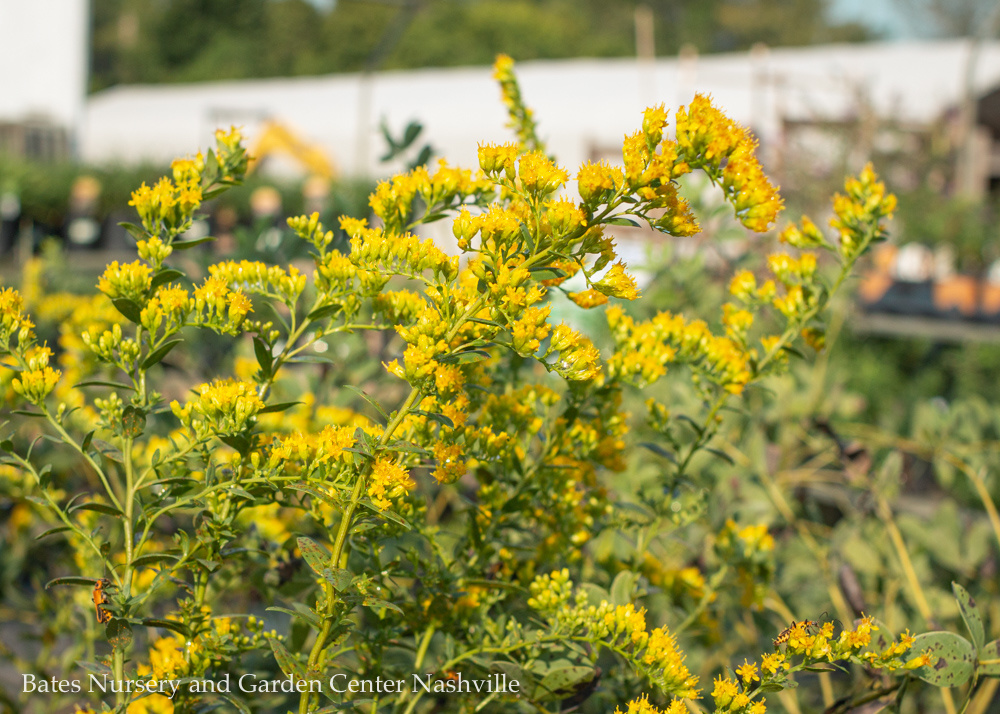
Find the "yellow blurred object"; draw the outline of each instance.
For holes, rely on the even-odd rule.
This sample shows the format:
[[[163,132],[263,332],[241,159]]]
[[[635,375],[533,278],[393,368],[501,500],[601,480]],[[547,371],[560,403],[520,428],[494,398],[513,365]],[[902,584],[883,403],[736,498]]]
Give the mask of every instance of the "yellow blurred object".
[[[250,150],[251,160],[248,173],[254,171],[263,159],[276,154],[284,154],[291,157],[306,169],[310,175],[330,180],[334,178],[337,172],[330,158],[317,146],[309,143],[295,133],[288,127],[276,121],[268,121],[263,124],[262,130]]]

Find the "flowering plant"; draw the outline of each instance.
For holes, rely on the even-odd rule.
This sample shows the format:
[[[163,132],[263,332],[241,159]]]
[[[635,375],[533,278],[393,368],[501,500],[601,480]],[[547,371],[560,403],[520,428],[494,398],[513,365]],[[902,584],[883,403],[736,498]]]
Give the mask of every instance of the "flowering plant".
[[[479,708],[538,710],[619,704],[629,712],[687,711],[703,693],[678,640],[691,627],[711,628],[708,605],[726,589],[741,590],[742,608],[760,608],[771,590],[774,541],[766,526],[729,523],[712,538],[724,566],[708,583],[698,567],[670,570],[658,556],[674,530],[699,520],[684,487],[699,457],[715,454],[722,413],[753,386],[786,369],[799,341],[822,350],[826,308],[867,248],[881,239],[894,202],[869,166],[834,201],[833,239],[807,220],[780,235],[798,253],[772,255],[764,272],[739,271],[716,323],[669,312],[638,320],[617,303],[606,310],[611,340],[607,353],[572,323],[553,324],[553,298],[561,293],[583,310],[639,297],[638,283],[616,253],[611,227],[641,221],[669,236],[690,236],[700,229],[677,179],[703,171],[748,230],[764,233],[775,224],[782,201],[757,162],[753,137],[700,95],[676,113],[672,139],[663,106],[645,110],[641,129],[623,140],[623,167],[587,162],[572,175],[547,155],[506,57],[495,67],[518,141],[479,147],[480,171],[424,166],[380,183],[370,198],[374,221],[344,217],[333,231],[313,215],[290,219],[289,226],[313,250],[311,267],[222,260],[199,276],[183,272],[175,254],[200,242],[183,239],[203,201],[241,180],[248,161],[238,131],[218,132],[215,150],[173,163],[173,176],[133,193],[138,260],[108,265],[93,299],[52,296],[36,306],[60,325],[55,352],[37,338],[24,295],[8,287],[0,293],[0,342],[18,429],[2,442],[5,478],[70,557],[74,571],[49,582],[77,595],[57,624],[77,637],[69,659],[106,685],[83,705],[119,712],[201,711],[218,703],[245,711],[295,707],[300,714],[349,708],[405,712]],[[799,622],[774,641],[774,651],[714,681],[716,712],[764,712],[764,695],[792,687],[794,673],[840,662],[885,672],[922,673],[933,660],[909,638],[873,639],[878,624],[863,617],[854,626]],[[622,406],[633,390],[646,390],[650,449],[666,463],[656,485],[630,502],[620,484],[628,469],[630,416]],[[452,255],[414,230],[449,217],[460,255]],[[695,405],[681,416],[662,387],[668,374],[681,374]],[[694,598],[681,617],[649,604],[656,593]],[[378,343],[377,357],[354,385],[340,386]],[[816,250],[835,259],[834,279],[824,278]],[[490,689],[462,687],[463,677],[490,681]]]

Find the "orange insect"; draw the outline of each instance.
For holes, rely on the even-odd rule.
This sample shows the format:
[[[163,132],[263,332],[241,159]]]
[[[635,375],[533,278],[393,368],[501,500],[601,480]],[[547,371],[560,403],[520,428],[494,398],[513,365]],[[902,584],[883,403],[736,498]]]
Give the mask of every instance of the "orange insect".
[[[818,622],[810,620],[804,620],[800,622],[795,622],[793,619],[792,624],[778,634],[778,636],[772,641],[775,648],[787,642],[792,632],[797,628],[806,628],[818,626]]]
[[[106,578],[102,578],[96,582],[93,592],[92,597],[95,606],[97,621],[101,624],[107,624],[112,618],[111,613],[102,607],[110,601],[104,589],[110,586],[110,581]]]

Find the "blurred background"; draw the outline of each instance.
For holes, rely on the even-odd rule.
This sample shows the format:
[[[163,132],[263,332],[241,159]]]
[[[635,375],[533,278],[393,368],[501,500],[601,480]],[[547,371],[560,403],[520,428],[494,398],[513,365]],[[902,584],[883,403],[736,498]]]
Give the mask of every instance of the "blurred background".
[[[317,210],[333,225],[337,214],[367,215],[367,194],[379,177],[440,158],[474,168],[477,143],[510,139],[489,64],[500,51],[516,59],[524,95],[553,154],[570,169],[587,159],[620,163],[621,137],[639,126],[643,107],[661,102],[674,109],[702,91],[757,135],[764,167],[783,189],[790,220],[805,212],[825,222],[830,194],[870,160],[901,200],[891,240],[865,269],[845,338],[879,355],[898,350],[898,359],[881,360],[877,376],[896,370],[900,389],[948,399],[967,393],[1000,396],[990,370],[1000,363],[1000,239],[996,219],[1000,172],[1000,3],[989,0],[309,0],[0,0],[0,275],[11,282],[32,255],[69,251],[82,284],[132,244],[119,222],[135,219],[127,204],[132,189],[165,173],[171,159],[209,145],[216,127],[241,126],[257,159],[247,185],[208,205],[189,237],[218,237],[207,251],[294,260],[299,250],[283,223],[288,215]],[[755,238],[720,214],[696,240],[667,242],[650,231],[622,228],[617,239],[631,266],[662,282],[665,266],[688,260],[722,280],[756,251]],[[719,197],[697,184],[684,189],[710,212]]]

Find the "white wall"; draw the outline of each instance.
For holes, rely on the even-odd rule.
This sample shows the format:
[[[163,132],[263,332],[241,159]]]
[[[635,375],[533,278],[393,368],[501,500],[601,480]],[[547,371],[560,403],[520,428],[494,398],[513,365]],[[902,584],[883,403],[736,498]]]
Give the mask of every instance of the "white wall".
[[[0,121],[19,121],[29,118],[45,118],[65,127],[75,136],[83,116],[86,92],[89,31],[89,0],[0,0]]]

